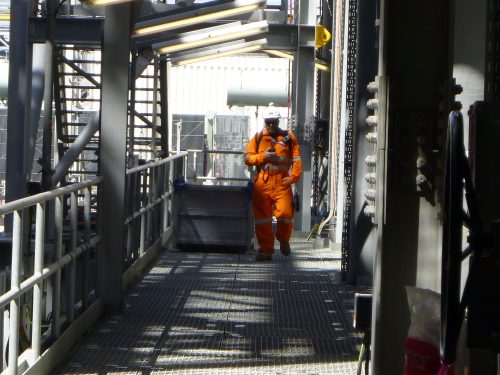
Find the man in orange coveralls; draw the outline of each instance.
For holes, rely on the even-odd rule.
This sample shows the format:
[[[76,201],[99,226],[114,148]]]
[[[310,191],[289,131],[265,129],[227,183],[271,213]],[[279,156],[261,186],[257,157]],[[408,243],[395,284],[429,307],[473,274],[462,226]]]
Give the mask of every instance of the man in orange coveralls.
[[[250,139],[244,154],[245,163],[250,166],[256,166],[258,172],[254,182],[253,199],[253,210],[255,221],[255,227],[259,248],[256,258],[259,261],[271,260],[274,252],[274,235],[272,225],[273,213],[277,220],[276,238],[280,243],[280,250],[283,255],[288,256],[291,250],[289,242],[293,229],[294,210],[293,205],[293,197],[291,185],[299,180],[302,172],[302,165],[298,140],[292,132],[280,129],[279,124],[280,115],[278,109],[271,105],[267,109],[264,116],[265,128]]]

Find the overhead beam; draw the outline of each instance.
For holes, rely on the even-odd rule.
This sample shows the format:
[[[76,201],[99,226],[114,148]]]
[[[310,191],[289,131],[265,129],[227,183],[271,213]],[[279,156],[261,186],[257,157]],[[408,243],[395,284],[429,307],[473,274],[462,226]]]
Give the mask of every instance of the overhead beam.
[[[224,1],[209,3],[201,6],[197,5],[180,12],[178,10],[155,14],[151,16],[145,17],[135,24],[134,30],[132,36],[139,37],[146,35],[155,34],[165,31],[169,31],[199,24],[207,21],[219,19],[226,19],[238,15],[252,12],[265,6],[265,0],[238,0],[234,1]]]
[[[61,44],[96,45],[101,45],[103,33],[104,17],[60,17],[56,18],[55,33],[55,44]],[[29,33],[28,38],[31,43],[45,43],[47,38],[48,23],[46,18],[38,17],[31,17],[29,20]]]
[[[265,35],[268,49],[278,50],[295,51],[298,49],[299,41],[299,26],[301,42],[303,45],[305,40],[313,46],[315,41],[315,25],[309,25],[278,24],[267,23],[268,30]],[[170,40],[177,39],[180,34],[166,33],[163,33],[133,40],[136,49],[140,50],[145,48],[149,48],[153,45]],[[202,25],[205,27],[220,25],[215,23],[209,23]]]

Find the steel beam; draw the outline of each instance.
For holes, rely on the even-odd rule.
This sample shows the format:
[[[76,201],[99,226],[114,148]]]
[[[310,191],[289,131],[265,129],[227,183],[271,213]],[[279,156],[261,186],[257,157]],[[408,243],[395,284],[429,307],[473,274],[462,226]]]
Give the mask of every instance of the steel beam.
[[[104,17],[59,17],[56,19],[55,32],[55,44],[66,44],[89,45],[100,46],[102,41],[104,22]],[[47,18],[37,17],[31,17],[29,20],[29,42],[34,43],[45,43],[48,35],[48,23]],[[17,0],[12,3],[17,3]]]

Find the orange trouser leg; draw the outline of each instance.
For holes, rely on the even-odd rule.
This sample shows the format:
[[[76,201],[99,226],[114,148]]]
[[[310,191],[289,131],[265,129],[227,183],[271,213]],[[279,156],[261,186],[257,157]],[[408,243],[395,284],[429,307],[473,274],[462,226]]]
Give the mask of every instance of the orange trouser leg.
[[[253,210],[255,222],[255,229],[260,251],[274,253],[274,235],[272,225],[272,209],[273,201],[269,193],[269,185],[260,180],[257,180],[254,187],[253,194]]]
[[[275,203],[275,207],[274,214],[277,220],[277,224],[276,237],[279,242],[289,242],[293,229],[293,219],[294,215],[293,210],[293,196],[291,187],[281,188],[275,189],[274,193]]]

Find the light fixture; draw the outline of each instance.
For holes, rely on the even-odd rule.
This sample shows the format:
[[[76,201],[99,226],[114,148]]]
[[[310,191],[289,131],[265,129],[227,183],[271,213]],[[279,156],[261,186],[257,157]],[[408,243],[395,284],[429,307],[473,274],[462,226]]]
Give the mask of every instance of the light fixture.
[[[135,0],[81,0],[81,3],[91,6],[102,6],[111,5],[119,3],[130,2]]]
[[[265,50],[266,53],[279,57],[281,57],[289,60],[293,60],[294,58],[294,56],[292,54],[288,53],[278,50]]]
[[[187,50],[237,39],[264,33],[268,31],[268,25],[266,21],[260,21],[258,22],[250,23],[243,25],[239,22],[205,29],[189,33],[181,34],[180,38],[159,43],[152,45],[152,49],[156,50],[160,54],[172,53]]]
[[[291,61],[295,60],[294,59],[294,55],[289,53],[278,50],[265,50],[265,52],[271,55],[287,59]],[[323,71],[330,72],[330,67],[327,63],[323,61],[315,60],[315,68]]]
[[[328,72],[330,72],[330,67],[326,62],[317,60],[315,62],[315,67],[316,69]]]
[[[222,46],[212,46],[212,49],[182,55],[171,59],[172,66],[180,66],[213,59],[235,55],[244,53],[253,52],[261,50],[267,46],[267,41],[265,38],[249,42]]]
[[[198,24],[204,22],[238,15],[251,12],[264,7],[267,2],[264,0],[237,0],[232,2],[223,4],[201,7],[193,10],[166,16],[154,18],[142,21],[136,22],[132,36],[137,37]]]

